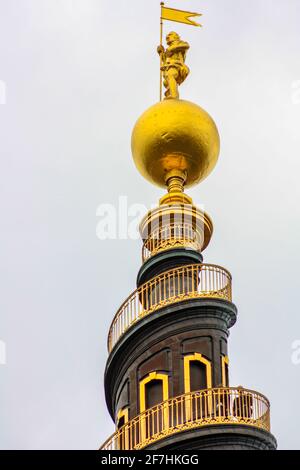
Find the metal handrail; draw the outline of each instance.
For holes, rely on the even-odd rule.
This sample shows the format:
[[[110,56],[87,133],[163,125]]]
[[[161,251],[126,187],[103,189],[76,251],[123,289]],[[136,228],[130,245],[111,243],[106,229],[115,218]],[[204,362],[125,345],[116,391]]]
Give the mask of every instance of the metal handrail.
[[[260,393],[242,388],[228,388],[222,387],[192,392],[167,400],[145,411],[126,423],[111,436],[102,446],[99,450],[139,450],[167,436],[192,429],[212,425],[245,425],[270,431],[270,404],[267,398]]]
[[[145,283],[138,288],[126,299],[117,312],[113,320],[109,331],[108,340],[108,350],[110,352],[122,336],[131,326],[144,317],[166,306],[189,299],[205,297],[216,298],[231,301],[232,299],[231,274],[225,269],[217,265],[205,264],[193,264],[173,269],[165,272]]]
[[[157,228],[150,233],[149,237],[145,239],[142,251],[142,258],[144,262],[151,257],[162,251],[182,247],[194,249],[200,252],[203,244],[202,238],[198,230],[190,223],[173,223]]]

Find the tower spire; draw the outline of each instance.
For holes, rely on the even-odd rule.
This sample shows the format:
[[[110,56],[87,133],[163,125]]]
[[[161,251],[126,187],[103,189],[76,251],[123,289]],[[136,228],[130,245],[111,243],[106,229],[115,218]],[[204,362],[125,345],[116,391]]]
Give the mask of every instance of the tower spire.
[[[109,355],[105,372],[105,387],[107,406],[117,429],[101,448],[107,450],[137,450],[145,448],[152,450],[233,449],[276,449],[276,441],[270,431],[270,403],[264,395],[240,386],[230,387],[228,343],[229,331],[236,321],[237,309],[232,300],[232,277],[228,270],[223,267],[203,262],[203,252],[210,242],[213,230],[212,222],[208,214],[196,206],[184,190],[203,181],[211,172],[217,163],[220,147],[219,134],[215,123],[209,114],[197,104],[179,98],[178,87],[188,74],[184,58],[189,46],[173,33],[169,33],[168,48],[159,47],[166,92],[165,99],[153,105],[140,116],[133,129],[131,143],[134,162],[141,175],[151,183],[167,190],[160,200],[158,206],[147,213],[139,225],[142,242],[142,264],[137,276],[137,287],[122,304],[113,318],[108,337]],[[186,11],[179,17],[190,21]]]

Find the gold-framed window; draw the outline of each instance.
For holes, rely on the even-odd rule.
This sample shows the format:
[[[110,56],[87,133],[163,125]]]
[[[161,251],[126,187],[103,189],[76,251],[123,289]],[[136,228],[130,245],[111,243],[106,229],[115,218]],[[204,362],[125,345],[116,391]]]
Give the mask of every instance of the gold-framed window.
[[[142,443],[156,433],[162,430],[166,430],[169,426],[169,415],[168,404],[157,403],[157,412],[148,415],[147,410],[148,406],[146,396],[147,386],[154,381],[162,381],[162,395],[163,403],[169,399],[169,378],[167,373],[151,372],[139,382],[139,387],[140,409],[140,413],[145,413],[141,421],[141,437]]]
[[[227,355],[222,355],[221,358],[222,379],[222,386],[225,387],[229,387],[229,359]]]

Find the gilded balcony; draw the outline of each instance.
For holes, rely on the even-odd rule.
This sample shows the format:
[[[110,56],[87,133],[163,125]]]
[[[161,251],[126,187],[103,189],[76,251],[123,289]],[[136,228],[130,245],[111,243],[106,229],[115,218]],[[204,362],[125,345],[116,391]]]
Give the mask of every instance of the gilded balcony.
[[[199,252],[203,252],[209,243],[213,230],[213,225],[209,216],[200,209],[192,204],[174,204],[170,205],[164,204],[156,208],[149,211],[140,224],[140,234],[143,241],[142,257],[143,262],[163,251],[178,248],[189,248]]]
[[[128,422],[115,432],[103,445],[99,450],[139,450],[151,445],[156,442],[174,434],[212,425],[236,425],[249,426],[270,432],[270,404],[267,398],[260,393],[242,388],[229,388],[221,387],[192,392],[167,400],[147,410]]]
[[[232,279],[230,273],[225,269],[216,265],[202,263],[184,266],[167,271],[143,284],[130,295],[121,306],[117,312],[113,320],[109,331],[108,340],[108,349],[110,353],[113,348],[125,332],[137,322],[146,316],[151,314],[169,305],[190,299],[201,298],[214,298],[232,301]]]
[[[200,233],[190,224],[186,223],[179,223],[175,224],[169,224],[163,227],[160,227],[152,231],[148,238],[144,240],[142,251],[142,258],[143,262],[147,261],[151,257],[163,251],[178,248],[189,248],[194,250],[200,252],[202,247],[203,243]]]

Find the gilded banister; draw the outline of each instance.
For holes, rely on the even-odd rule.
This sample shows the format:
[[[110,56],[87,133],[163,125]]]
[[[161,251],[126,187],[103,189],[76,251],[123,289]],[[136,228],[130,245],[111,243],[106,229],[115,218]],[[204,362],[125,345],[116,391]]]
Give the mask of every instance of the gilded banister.
[[[154,278],[142,285],[129,296],[121,306],[117,312],[113,320],[109,331],[108,340],[108,350],[110,352],[121,337],[131,326],[144,317],[166,306],[189,299],[198,298],[216,298],[231,301],[232,299],[231,275],[227,270],[217,265],[203,264],[191,264],[193,265],[184,266],[167,271]]]
[[[149,211],[140,223],[140,234],[143,241],[142,257],[144,262],[148,259],[164,251],[179,248],[189,248],[202,253],[209,244],[213,231],[213,225],[211,220],[207,213],[194,205],[191,199],[185,194],[171,191],[161,199],[159,207]],[[170,179],[178,177],[177,172],[173,172],[174,174]]]
[[[203,240],[198,230],[188,223],[178,223],[174,224],[170,224],[162,227],[159,227],[152,231],[148,238],[143,242],[142,257],[143,262],[161,252],[169,249],[180,248],[190,248],[200,252],[203,245]]]
[[[270,431],[270,405],[268,399],[260,393],[240,387],[236,388],[228,388],[222,387],[192,392],[167,400],[145,411],[125,424],[103,444],[100,450],[139,450],[169,435],[209,425],[241,425],[252,426],[263,430]]]

